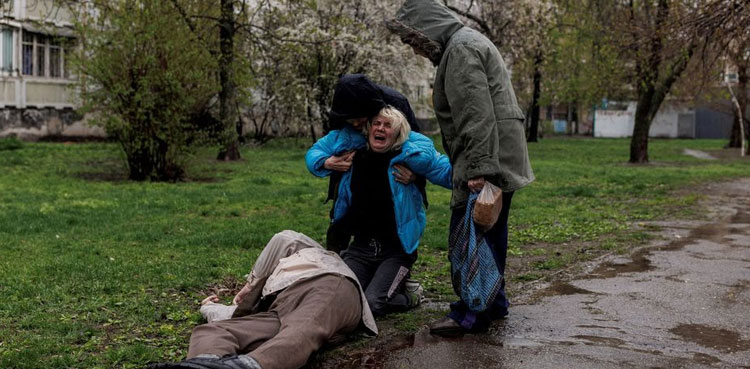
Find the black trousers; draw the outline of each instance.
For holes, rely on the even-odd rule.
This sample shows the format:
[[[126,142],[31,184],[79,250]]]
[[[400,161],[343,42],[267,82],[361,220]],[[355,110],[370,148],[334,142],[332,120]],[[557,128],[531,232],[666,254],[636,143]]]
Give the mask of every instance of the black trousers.
[[[411,268],[417,257],[416,251],[412,254],[407,254],[400,244],[394,245],[384,245],[374,240],[356,240],[345,250],[341,254],[344,261],[356,275],[361,284],[372,312],[376,316],[381,316],[390,313],[408,310],[412,305],[409,297],[404,294],[404,283],[409,276]]]

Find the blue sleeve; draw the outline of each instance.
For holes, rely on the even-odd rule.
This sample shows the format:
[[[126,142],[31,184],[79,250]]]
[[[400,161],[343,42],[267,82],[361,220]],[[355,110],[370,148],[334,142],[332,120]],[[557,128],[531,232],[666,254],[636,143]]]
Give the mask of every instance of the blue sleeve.
[[[359,149],[366,146],[366,141],[361,132],[350,127],[346,127],[340,130],[333,130],[316,142],[306,153],[305,158],[307,169],[314,175],[320,177],[328,176],[333,172],[324,168],[324,164],[327,159],[332,156],[338,156],[345,152]]]
[[[432,158],[428,159],[428,164],[424,176],[432,183],[448,189],[452,189],[452,168],[449,159],[446,155],[440,153],[433,148]]]
[[[333,172],[324,168],[325,161],[330,157],[335,155],[336,144],[340,131],[334,130],[317,141],[307,152],[305,156],[306,165],[310,173],[318,177],[325,177],[330,175]]]
[[[408,155],[405,164],[415,173],[423,176],[432,183],[450,189],[452,188],[452,167],[447,156],[438,152],[435,148],[431,139],[421,134],[412,132],[409,139],[405,145],[409,145],[409,150],[414,150],[415,155]]]

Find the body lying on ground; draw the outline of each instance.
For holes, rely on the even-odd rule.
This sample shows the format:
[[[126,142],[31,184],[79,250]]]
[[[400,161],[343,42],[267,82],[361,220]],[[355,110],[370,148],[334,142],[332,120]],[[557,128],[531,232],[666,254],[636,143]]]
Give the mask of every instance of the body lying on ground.
[[[303,234],[287,230],[274,235],[259,256],[248,277],[248,281],[229,306],[217,303],[218,297],[210,296],[203,301],[201,313],[209,323],[195,327],[192,333],[187,359],[179,363],[156,364],[149,367],[155,369],[188,368],[199,369],[290,369],[302,367],[313,353],[329,342],[337,341],[359,328],[371,335],[377,335],[377,328],[366,299],[355,275],[335,252],[328,251],[315,241]]]

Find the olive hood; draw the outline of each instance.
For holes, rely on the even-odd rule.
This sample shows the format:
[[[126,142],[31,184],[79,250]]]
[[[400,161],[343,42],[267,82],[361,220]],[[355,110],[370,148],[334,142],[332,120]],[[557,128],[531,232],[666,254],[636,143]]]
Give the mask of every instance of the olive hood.
[[[425,52],[434,65],[438,65],[448,41],[455,32],[464,27],[464,25],[455,14],[444,5],[434,0],[407,0],[398,11],[394,19],[387,20],[386,25],[389,30],[400,37],[402,41]]]

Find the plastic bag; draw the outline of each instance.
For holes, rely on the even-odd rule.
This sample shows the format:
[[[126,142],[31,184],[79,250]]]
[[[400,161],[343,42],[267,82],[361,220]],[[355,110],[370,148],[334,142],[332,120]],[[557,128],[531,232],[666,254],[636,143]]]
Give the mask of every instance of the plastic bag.
[[[464,217],[455,227],[449,237],[449,259],[451,263],[451,279],[454,290],[472,312],[484,312],[494,300],[501,287],[503,280],[503,276],[498,269],[492,251],[475,226],[472,214],[477,194],[471,193],[469,199]]]
[[[474,221],[483,231],[486,231],[493,227],[497,220],[502,209],[502,192],[500,188],[485,180],[485,183],[477,198],[473,213]]]

